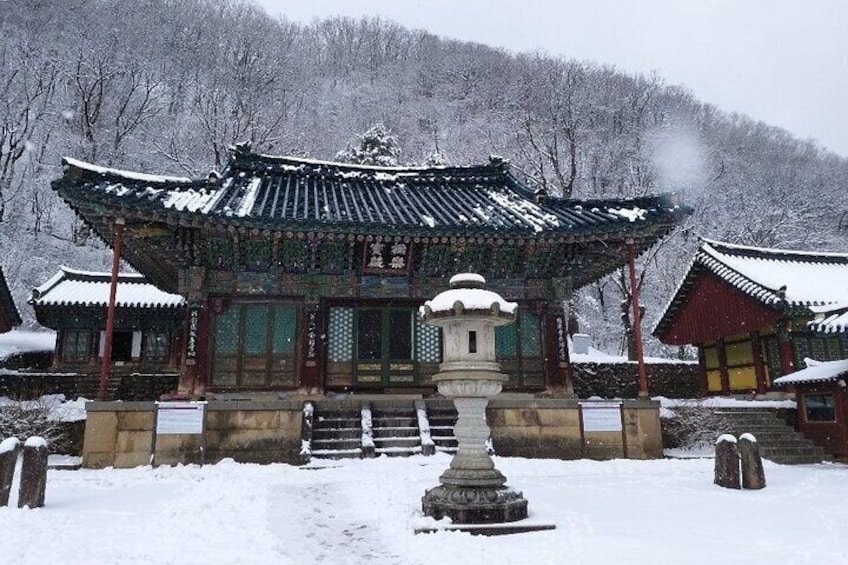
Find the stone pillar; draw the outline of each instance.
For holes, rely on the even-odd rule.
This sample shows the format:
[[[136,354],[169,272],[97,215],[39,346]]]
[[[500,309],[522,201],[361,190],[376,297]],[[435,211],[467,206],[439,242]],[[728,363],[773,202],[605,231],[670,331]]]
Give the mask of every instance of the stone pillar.
[[[20,441],[16,438],[8,438],[0,443],[0,507],[4,507],[8,505],[9,498],[13,481],[15,468],[20,448]]]
[[[742,488],[749,489],[760,489],[765,488],[766,484],[763,465],[756,438],[751,433],[745,433],[740,436],[739,449],[741,464]]]
[[[725,488],[740,489],[740,475],[739,458],[736,438],[729,434],[723,434],[717,440],[715,447],[715,457],[714,484]]]
[[[18,503],[19,508],[27,507],[35,508],[44,506],[48,458],[48,448],[47,443],[42,437],[34,436],[26,440],[24,447]]]

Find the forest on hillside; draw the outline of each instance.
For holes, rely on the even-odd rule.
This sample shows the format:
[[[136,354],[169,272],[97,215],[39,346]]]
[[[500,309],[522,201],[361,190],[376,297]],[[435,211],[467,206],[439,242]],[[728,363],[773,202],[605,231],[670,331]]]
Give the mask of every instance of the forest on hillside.
[[[258,152],[332,159],[375,124],[384,124],[398,142],[400,164],[445,163],[459,165],[485,162],[490,154],[505,156],[527,181],[554,194],[579,198],[635,196],[676,190],[696,212],[672,236],[640,258],[646,326],[649,330],[676,288],[700,236],[743,244],[817,250],[848,251],[848,161],[815,143],[742,115],[728,114],[657,76],[629,75],[607,66],[541,53],[513,53],[477,44],[444,39],[381,19],[331,18],[304,25],[271,16],[246,0],[6,0],[0,12],[0,261],[28,327],[36,325],[26,302],[32,288],[47,280],[61,266],[108,270],[109,252],[52,191],[49,182],[61,175],[60,156],[66,155],[105,166],[155,173],[202,176],[226,163],[228,145],[248,140]],[[581,290],[571,306],[597,345],[614,354],[624,348],[621,304],[629,299],[621,272]],[[647,351],[658,353],[663,347],[651,340]]]

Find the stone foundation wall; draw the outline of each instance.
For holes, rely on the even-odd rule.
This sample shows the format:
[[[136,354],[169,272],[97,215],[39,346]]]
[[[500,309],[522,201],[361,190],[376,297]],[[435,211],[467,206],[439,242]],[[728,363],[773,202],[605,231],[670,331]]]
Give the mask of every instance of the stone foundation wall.
[[[155,434],[156,406],[154,402],[97,402],[87,404],[87,419],[83,452],[83,466],[87,468],[102,468],[110,466],[122,468],[151,464],[159,465],[215,463],[227,457],[242,462],[270,463],[275,462],[300,463],[300,440],[302,413],[302,403],[282,401],[252,402],[235,401],[231,402],[208,402],[204,417],[204,434]]]
[[[214,463],[228,457],[240,462],[301,464],[300,445],[302,418],[302,401],[210,401],[205,409],[205,433],[193,435],[155,435],[156,405],[152,402],[94,402],[88,404],[82,466],[89,468],[117,467],[122,468],[151,464],[158,465]],[[498,398],[490,402],[487,413],[495,451],[498,455],[534,458],[576,459],[583,458],[601,459],[620,458],[645,459],[662,457],[662,444],[658,402],[626,400],[623,405],[622,430],[613,432],[583,432],[580,406],[575,399]],[[322,407],[331,408],[333,401],[322,401]],[[449,401],[441,399],[427,402],[443,404]]]
[[[499,455],[543,458],[570,459],[588,458],[595,459],[627,458],[636,459],[662,458],[662,442],[658,402],[626,400],[623,405],[623,425],[621,431],[582,431],[579,401],[570,399],[538,399],[531,401],[512,401],[504,399],[491,400],[487,413],[495,451]]]

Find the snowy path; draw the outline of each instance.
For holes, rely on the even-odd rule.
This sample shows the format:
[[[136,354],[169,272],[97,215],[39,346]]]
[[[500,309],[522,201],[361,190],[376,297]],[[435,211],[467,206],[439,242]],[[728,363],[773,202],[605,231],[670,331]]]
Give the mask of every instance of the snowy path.
[[[299,485],[278,485],[273,492],[270,513],[272,529],[279,531],[280,538],[290,543],[293,538],[303,540],[303,544],[289,545],[287,550],[297,562],[325,563],[330,565],[374,562],[389,565],[402,565],[413,563],[412,559],[387,550],[385,540],[381,539],[379,528],[369,522],[363,511],[368,509],[357,508],[349,495],[350,487],[333,481],[323,481],[317,476],[318,480],[305,488]],[[328,471],[303,471],[318,476]]]

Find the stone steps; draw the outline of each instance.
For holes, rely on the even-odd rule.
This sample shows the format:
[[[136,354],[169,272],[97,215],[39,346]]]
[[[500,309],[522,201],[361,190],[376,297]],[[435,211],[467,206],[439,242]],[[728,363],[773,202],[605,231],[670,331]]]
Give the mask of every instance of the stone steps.
[[[452,403],[446,403],[442,405],[428,405],[428,417],[430,428],[431,437],[435,445],[436,451],[450,453],[455,453],[458,448],[458,444],[454,434],[454,428],[457,418],[457,413]]]
[[[823,450],[797,432],[778,416],[775,411],[766,409],[724,408],[715,410],[715,414],[723,417],[726,422],[724,433],[730,433],[737,437],[744,433],[749,433],[756,438],[761,455],[765,458],[776,463],[785,464],[808,464],[821,463],[825,455]]]
[[[414,406],[411,402],[408,406],[395,406],[388,408],[383,408],[376,406],[372,406],[372,435],[376,454],[383,454],[389,456],[410,456],[421,452],[421,440],[417,417]]]

